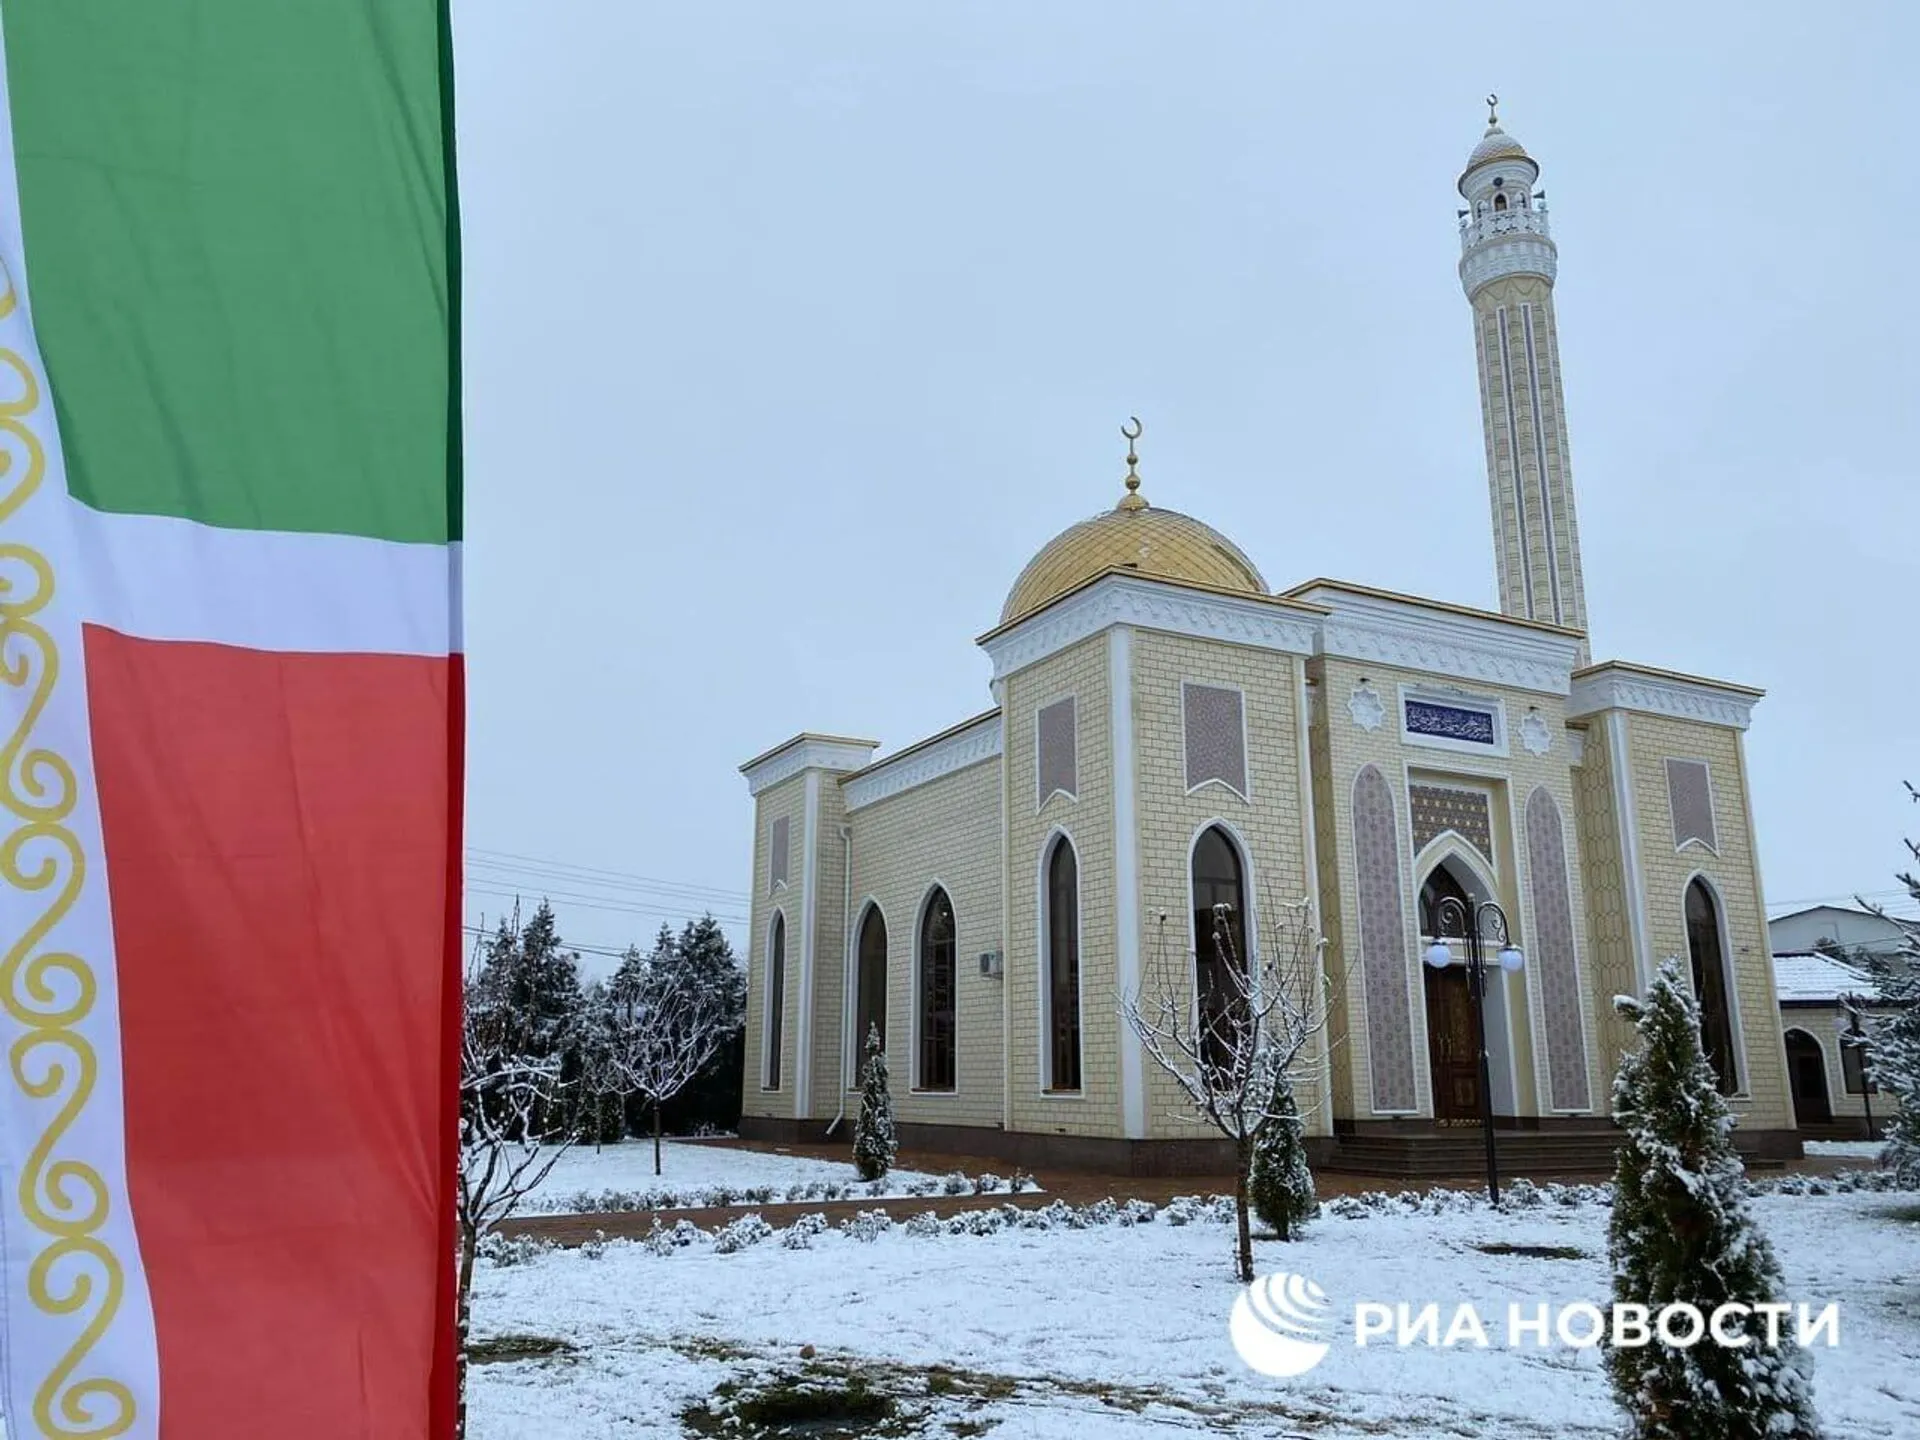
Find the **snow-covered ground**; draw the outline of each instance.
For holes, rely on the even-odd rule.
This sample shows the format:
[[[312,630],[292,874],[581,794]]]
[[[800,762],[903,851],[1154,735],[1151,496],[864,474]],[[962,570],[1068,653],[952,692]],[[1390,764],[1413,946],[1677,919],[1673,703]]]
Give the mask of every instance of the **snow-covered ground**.
[[[853,1164],[745,1149],[725,1141],[663,1140],[661,1175],[654,1175],[652,1140],[635,1140],[602,1148],[578,1147],[568,1151],[523,1206],[521,1213],[779,1203],[791,1196],[797,1200],[889,1198],[941,1193],[952,1184],[946,1176],[896,1169],[881,1182],[861,1183]],[[1012,1170],[997,1178],[1010,1183]]]
[[[1165,1212],[1145,1225],[917,1236],[898,1226],[867,1242],[833,1231],[813,1237],[810,1248],[785,1248],[778,1235],[725,1255],[704,1239],[663,1254],[638,1243],[483,1268],[476,1285],[476,1333],[554,1336],[578,1348],[570,1359],[480,1365],[472,1374],[474,1440],[598,1440],[683,1436],[679,1413],[726,1381],[758,1383],[801,1368],[800,1346],[818,1347],[812,1363],[906,1395],[907,1435],[989,1434],[1009,1440],[1094,1440],[1188,1432],[1342,1440],[1384,1434],[1522,1440],[1616,1435],[1618,1422],[1596,1351],[1489,1348],[1355,1348],[1348,1327],[1318,1368],[1295,1380],[1266,1379],[1244,1366],[1229,1341],[1230,1227],[1213,1219],[1172,1227]],[[1591,1202],[1495,1214],[1478,1205],[1444,1213],[1322,1217],[1297,1244],[1258,1243],[1258,1268],[1301,1272],[1323,1287],[1343,1318],[1356,1300],[1475,1305],[1482,1315],[1504,1317],[1509,1301],[1607,1301],[1606,1207]],[[1900,1440],[1920,1434],[1920,1195],[1895,1193],[1763,1196],[1754,1208],[1783,1258],[1790,1299],[1842,1306],[1841,1345],[1815,1350],[1816,1398],[1830,1440]],[[1573,1250],[1574,1256],[1487,1255],[1475,1247],[1489,1242]]]
[[[1875,1159],[1879,1157],[1884,1147],[1884,1142],[1863,1140],[1833,1141],[1810,1140],[1803,1143],[1807,1156],[1843,1157]]]

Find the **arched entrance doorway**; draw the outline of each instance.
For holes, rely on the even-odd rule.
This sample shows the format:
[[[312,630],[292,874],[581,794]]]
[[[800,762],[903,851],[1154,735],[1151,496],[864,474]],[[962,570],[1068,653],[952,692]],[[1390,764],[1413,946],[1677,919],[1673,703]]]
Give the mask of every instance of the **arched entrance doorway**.
[[[1421,963],[1426,1003],[1428,1053],[1435,1121],[1443,1125],[1477,1125],[1482,1118],[1481,1077],[1464,946],[1454,940],[1455,963],[1440,969]],[[1517,1114],[1506,975],[1495,966],[1489,968],[1485,1018],[1493,1112],[1497,1118]],[[1439,906],[1446,896],[1460,901],[1471,924],[1475,905],[1492,898],[1487,882],[1457,854],[1444,857],[1427,873],[1418,898],[1421,953],[1439,931]]]
[[[1806,1031],[1795,1028],[1786,1030],[1784,1037],[1790,1084],[1796,1122],[1800,1126],[1831,1123],[1832,1113],[1824,1053],[1818,1041]]]

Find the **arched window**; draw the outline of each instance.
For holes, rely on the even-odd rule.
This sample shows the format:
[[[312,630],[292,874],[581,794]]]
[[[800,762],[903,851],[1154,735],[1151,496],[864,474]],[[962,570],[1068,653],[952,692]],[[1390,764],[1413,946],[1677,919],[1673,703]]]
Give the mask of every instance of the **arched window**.
[[[1701,1041],[1721,1093],[1734,1094],[1738,1087],[1733,1027],[1727,987],[1726,953],[1715,898],[1704,880],[1697,877],[1689,883],[1685,897],[1685,915],[1692,979],[1700,1013]]]
[[[763,1040],[764,1060],[764,1088],[777,1091],[781,1086],[782,1057],[781,1052],[784,1011],[784,973],[785,927],[783,914],[777,911],[772,922],[766,966],[765,1029]]]
[[[955,1087],[957,947],[955,919],[950,899],[944,890],[936,887],[925,908],[920,928],[918,966],[919,1088],[925,1090],[951,1090]]]
[[[1429,939],[1438,938],[1440,934],[1440,906],[1443,898],[1452,897],[1463,907],[1464,918],[1471,924],[1474,902],[1448,864],[1443,863],[1436,866],[1424,882],[1419,897],[1419,915],[1420,933]],[[1453,923],[1457,929],[1459,922]]]
[[[865,911],[858,937],[854,1049],[854,1085],[858,1086],[861,1067],[865,1064],[869,1034],[877,1028],[882,1052],[886,1050],[888,941],[885,919],[877,905],[871,905]]]
[[[1226,1065],[1236,1048],[1234,1035],[1247,1010],[1248,957],[1243,869],[1237,847],[1220,826],[1211,826],[1199,838],[1192,853],[1191,882],[1197,997],[1206,1058],[1215,1065]]]
[[[1507,210],[1508,204],[1507,198],[1504,193],[1496,195],[1493,203],[1495,211],[1498,212]]]
[[[1062,835],[1055,843],[1046,867],[1046,940],[1048,1068],[1045,1088],[1055,1091],[1078,1091],[1081,1087],[1079,921],[1077,858],[1070,842]]]

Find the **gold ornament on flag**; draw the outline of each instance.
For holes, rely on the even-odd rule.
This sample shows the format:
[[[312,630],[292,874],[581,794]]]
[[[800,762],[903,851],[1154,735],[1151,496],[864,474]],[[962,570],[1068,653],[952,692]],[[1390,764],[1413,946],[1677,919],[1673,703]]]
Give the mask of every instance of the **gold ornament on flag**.
[[[0,882],[41,908],[18,935],[0,936],[0,1006],[27,1031],[9,1047],[9,1071],[22,1092],[35,1101],[57,1101],[57,1109],[27,1156],[16,1197],[27,1222],[50,1239],[28,1267],[27,1294],[34,1307],[51,1317],[91,1313],[83,1330],[35,1389],[32,1418],[41,1435],[69,1440],[110,1440],[131,1430],[137,1416],[129,1386],[108,1378],[75,1378],[121,1308],[125,1290],[124,1266],[98,1235],[110,1213],[110,1190],[96,1167],[55,1153],[93,1097],[98,1075],[98,1055],[77,1027],[93,1012],[98,990],[95,973],[79,955],[40,947],[86,886],[86,856],[68,821],[79,794],[75,772],[66,757],[33,743],[33,733],[59,681],[60,656],[51,634],[34,618],[52,600],[56,577],[45,555],[0,531],[0,683],[26,693],[13,728],[0,749],[0,805],[17,823],[0,841]],[[36,374],[22,353],[0,343],[0,522],[2,528],[40,488],[45,474],[45,445],[26,420],[41,404]],[[0,258],[0,323],[14,316],[19,300],[10,273]],[[29,907],[8,905],[10,916]]]

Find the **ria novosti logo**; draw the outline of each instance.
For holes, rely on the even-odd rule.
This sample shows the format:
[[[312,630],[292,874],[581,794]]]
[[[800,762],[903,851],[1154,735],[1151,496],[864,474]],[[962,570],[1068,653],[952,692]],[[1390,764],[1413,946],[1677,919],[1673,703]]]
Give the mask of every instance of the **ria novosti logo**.
[[[1839,1345],[1840,1319],[1838,1304],[1730,1303],[1706,1309],[1683,1301],[1658,1307],[1629,1303],[1601,1306],[1587,1301],[1556,1302],[1512,1301],[1490,1320],[1471,1304],[1355,1302],[1350,1331],[1355,1347],[1506,1348],[1636,1348],[1655,1344],[1683,1350],[1705,1342],[1728,1348],[1774,1348],[1790,1341],[1804,1347]],[[1262,1374],[1284,1379],[1304,1374],[1326,1358],[1335,1329],[1329,1299],[1319,1286],[1303,1275],[1277,1272],[1257,1279],[1236,1298],[1229,1319],[1229,1334],[1243,1362]]]
[[[1230,1337],[1244,1362],[1261,1374],[1281,1378],[1297,1376],[1313,1368],[1327,1355],[1330,1345],[1320,1337],[1332,1331],[1329,1300],[1319,1286],[1304,1276],[1280,1272],[1255,1279],[1235,1300],[1229,1320]]]

